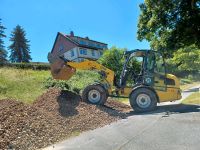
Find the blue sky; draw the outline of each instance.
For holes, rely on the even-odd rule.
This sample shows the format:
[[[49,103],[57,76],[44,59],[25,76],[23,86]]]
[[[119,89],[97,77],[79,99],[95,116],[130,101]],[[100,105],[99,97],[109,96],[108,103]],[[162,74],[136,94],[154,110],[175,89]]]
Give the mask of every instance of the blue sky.
[[[10,34],[14,27],[19,24],[25,29],[27,36],[26,36],[30,41],[30,48],[32,57],[34,62],[47,62],[47,54],[52,48],[57,32],[62,32],[68,34],[72,30],[74,31],[75,35],[85,37],[87,36],[91,39],[107,43],[109,47],[114,46],[131,49],[141,48],[148,49],[149,47],[149,43],[144,41],[140,43],[137,39],[137,27],[138,19],[140,12],[139,8],[139,4],[143,2],[143,0],[0,0],[0,17],[2,20],[3,25],[7,28],[5,32],[7,36],[5,40],[5,45],[6,47],[10,45],[9,40]]]

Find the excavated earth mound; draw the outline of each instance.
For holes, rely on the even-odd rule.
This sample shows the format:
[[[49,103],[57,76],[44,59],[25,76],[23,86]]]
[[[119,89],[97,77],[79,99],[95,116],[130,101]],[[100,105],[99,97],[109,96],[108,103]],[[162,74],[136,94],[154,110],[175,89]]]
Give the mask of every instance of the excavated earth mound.
[[[63,91],[56,89],[50,89],[41,96],[31,105],[27,105],[21,102],[14,100],[8,99],[0,100],[0,149],[35,149],[42,148],[57,142],[61,140],[65,139],[70,136],[77,136],[80,132],[93,129],[104,126],[120,119],[128,117],[126,113],[131,110],[130,106],[112,100],[108,100],[105,106],[98,106],[85,103],[81,101],[80,96],[68,91]]]

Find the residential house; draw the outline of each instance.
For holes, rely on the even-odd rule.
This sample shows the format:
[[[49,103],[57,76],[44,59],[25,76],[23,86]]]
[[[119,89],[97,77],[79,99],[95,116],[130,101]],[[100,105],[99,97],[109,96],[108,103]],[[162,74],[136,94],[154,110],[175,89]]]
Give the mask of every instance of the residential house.
[[[58,33],[55,40],[51,53],[53,55],[64,55],[65,58],[71,61],[75,61],[80,62],[84,60],[85,59],[93,60],[97,60],[103,53],[106,48],[107,50],[107,44],[89,39],[88,37],[82,38],[84,37],[75,36],[72,30],[69,35],[66,35],[59,32]]]

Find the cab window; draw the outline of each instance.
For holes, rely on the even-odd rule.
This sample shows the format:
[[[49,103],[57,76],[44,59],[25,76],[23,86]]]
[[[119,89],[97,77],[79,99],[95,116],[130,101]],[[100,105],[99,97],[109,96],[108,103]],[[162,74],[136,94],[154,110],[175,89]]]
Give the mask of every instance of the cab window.
[[[160,53],[149,53],[147,58],[146,69],[147,71],[151,73],[155,73],[165,75],[165,67],[164,63],[163,58]]]
[[[154,55],[156,56],[155,59],[156,57],[154,72],[157,73],[164,75],[165,75],[165,65],[163,60],[163,56],[162,58],[161,54],[157,53]]]

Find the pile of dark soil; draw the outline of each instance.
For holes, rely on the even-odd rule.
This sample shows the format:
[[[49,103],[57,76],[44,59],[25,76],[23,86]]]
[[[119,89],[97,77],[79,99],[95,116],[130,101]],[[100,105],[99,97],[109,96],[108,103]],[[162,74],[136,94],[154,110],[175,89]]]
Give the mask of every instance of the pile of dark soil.
[[[42,148],[46,146],[50,145],[64,139],[70,136],[74,136],[79,134],[80,132],[93,129],[104,126],[113,122],[119,119],[127,117],[125,112],[132,109],[130,107],[124,104],[110,100],[109,99],[105,106],[97,106],[85,103],[80,100],[80,96],[77,95],[68,91],[61,91],[57,89],[51,89],[37,99],[34,104],[30,105],[25,104],[17,101],[8,99],[0,100],[0,149],[5,149],[9,148],[14,149],[35,149]]]

